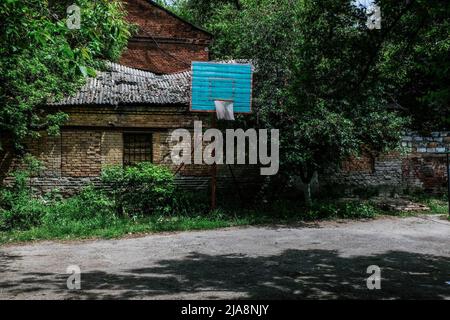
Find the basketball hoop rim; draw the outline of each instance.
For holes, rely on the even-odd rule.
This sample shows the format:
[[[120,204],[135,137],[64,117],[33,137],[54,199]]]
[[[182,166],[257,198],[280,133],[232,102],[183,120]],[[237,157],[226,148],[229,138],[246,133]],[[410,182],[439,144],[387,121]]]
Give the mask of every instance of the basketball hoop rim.
[[[212,101],[217,101],[230,102],[234,102],[234,100],[232,99],[215,99]]]

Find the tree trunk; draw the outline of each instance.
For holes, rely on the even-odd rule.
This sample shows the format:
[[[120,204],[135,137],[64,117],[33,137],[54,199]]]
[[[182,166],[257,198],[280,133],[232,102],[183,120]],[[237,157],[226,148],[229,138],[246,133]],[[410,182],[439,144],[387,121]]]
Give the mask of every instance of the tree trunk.
[[[313,168],[309,168],[306,164],[300,169],[300,177],[303,184],[303,188],[304,198],[305,204],[308,208],[312,206],[312,199],[311,184],[314,174],[315,170]]]
[[[311,187],[311,181],[310,181],[306,183],[304,181],[304,188],[303,190],[304,194],[304,198],[306,207],[310,208],[312,205]]]

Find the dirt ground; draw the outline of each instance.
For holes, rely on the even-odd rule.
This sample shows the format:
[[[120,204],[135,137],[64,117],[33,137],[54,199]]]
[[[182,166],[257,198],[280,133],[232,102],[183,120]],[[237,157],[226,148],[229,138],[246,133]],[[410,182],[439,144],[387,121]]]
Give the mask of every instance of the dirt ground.
[[[399,218],[388,217],[369,221],[349,221],[315,223],[292,226],[277,226],[234,228],[219,230],[163,234],[116,240],[95,240],[79,242],[41,242],[23,245],[0,246],[0,299],[251,299],[334,299],[338,298],[391,299],[401,298],[414,299],[450,299],[450,222],[442,217],[428,215],[419,217]],[[372,264],[381,268],[381,290],[369,290],[366,285],[367,269]],[[71,290],[67,288],[67,268],[71,265],[78,265],[81,271],[81,290]]]

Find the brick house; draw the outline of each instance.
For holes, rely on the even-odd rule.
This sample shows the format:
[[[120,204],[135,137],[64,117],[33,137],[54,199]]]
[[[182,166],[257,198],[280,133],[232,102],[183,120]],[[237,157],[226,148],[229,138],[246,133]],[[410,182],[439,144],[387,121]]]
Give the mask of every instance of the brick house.
[[[190,91],[190,66],[192,61],[208,61],[208,45],[212,39],[211,34],[193,25],[153,2],[144,0],[127,0],[128,20],[138,25],[139,30],[136,36],[129,41],[128,48],[120,59],[120,64],[108,63],[106,71],[98,72],[96,78],[89,78],[84,86],[74,95],[46,106],[48,112],[62,111],[69,115],[69,119],[62,128],[60,136],[47,136],[45,132],[41,132],[42,137],[26,143],[27,151],[42,162],[44,169],[38,177],[32,178],[31,184],[38,191],[48,192],[56,188],[67,194],[71,194],[88,183],[97,183],[102,169],[108,165],[127,165],[142,161],[170,164],[168,134],[174,128],[192,128],[194,120],[200,119],[198,115],[189,112]],[[203,188],[207,182],[209,173],[206,167],[192,165],[183,167],[178,180],[185,184]],[[3,137],[4,150],[0,156],[0,175],[1,181],[10,172],[20,166],[19,160],[12,158],[11,142]]]

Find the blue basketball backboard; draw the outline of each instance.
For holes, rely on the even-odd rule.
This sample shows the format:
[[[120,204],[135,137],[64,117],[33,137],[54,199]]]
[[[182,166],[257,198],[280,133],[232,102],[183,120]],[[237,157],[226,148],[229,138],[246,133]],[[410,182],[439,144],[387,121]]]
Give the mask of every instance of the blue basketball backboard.
[[[192,62],[191,107],[191,111],[206,112],[215,112],[215,100],[229,101],[233,102],[235,113],[251,113],[252,87],[252,66],[249,64],[235,64],[204,62]]]

